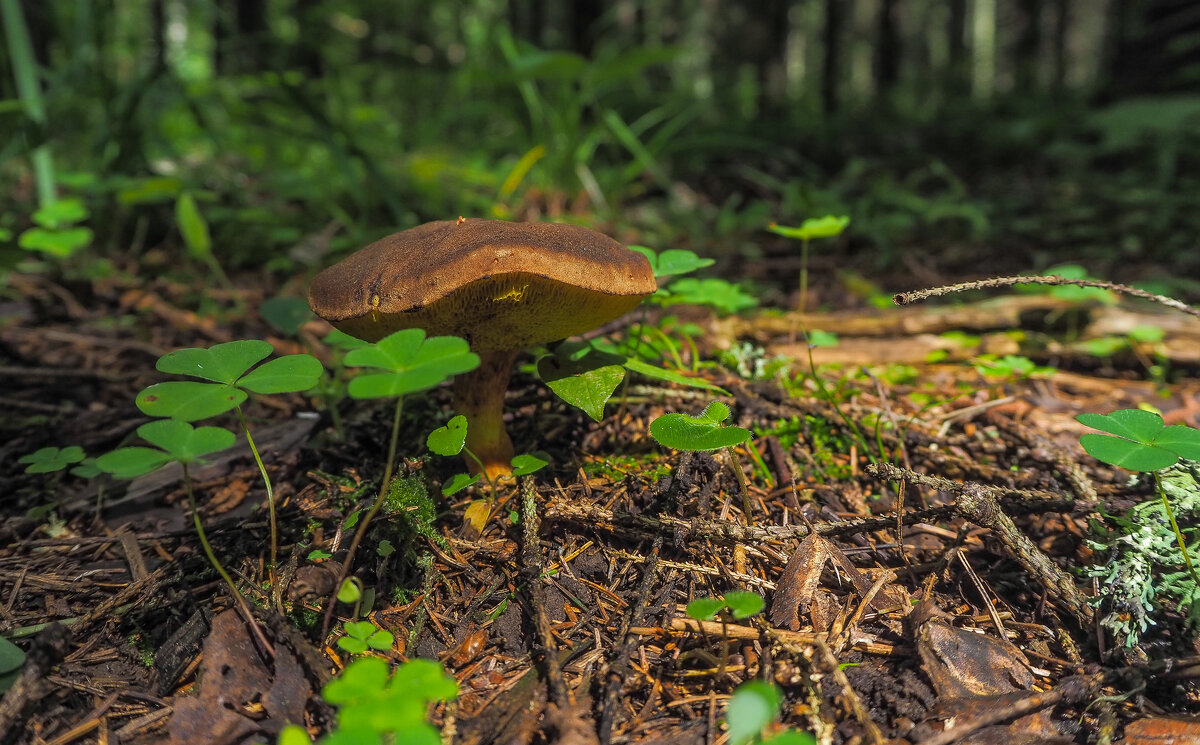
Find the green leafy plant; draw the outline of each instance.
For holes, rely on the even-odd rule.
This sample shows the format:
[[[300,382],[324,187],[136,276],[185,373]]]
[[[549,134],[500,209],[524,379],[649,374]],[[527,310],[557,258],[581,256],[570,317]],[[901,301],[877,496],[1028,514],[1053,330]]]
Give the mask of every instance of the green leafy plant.
[[[697,416],[678,413],[671,413],[660,416],[650,424],[650,435],[661,445],[678,450],[693,451],[724,450],[737,476],[742,498],[744,518],[748,523],[752,521],[750,508],[749,485],[748,479],[734,448],[752,437],[751,430],[721,424],[731,415],[728,406],[719,401],[713,401]]]
[[[20,648],[4,637],[0,637],[0,694],[8,690],[15,682],[26,659],[26,654]]]
[[[806,219],[799,227],[781,226],[773,223],[768,226],[769,230],[778,235],[801,241],[801,266],[799,280],[800,293],[797,310],[802,313],[806,311],[807,295],[809,245],[812,240],[822,238],[831,238],[840,235],[850,223],[849,216],[839,216],[827,215],[823,217]]]
[[[458,695],[458,685],[437,662],[423,659],[414,659],[401,665],[389,675],[388,664],[378,657],[363,657],[355,660],[322,689],[322,698],[338,709],[336,728],[318,741],[319,745],[364,745],[368,743],[394,742],[409,745],[441,745],[440,733],[426,720],[429,703],[454,700]],[[289,724],[280,734],[279,745],[311,745],[311,741],[303,727]]]
[[[1166,426],[1159,414],[1139,409],[1124,409],[1108,414],[1084,413],[1075,417],[1079,422],[1107,434],[1084,434],[1079,442],[1088,454],[1100,461],[1131,471],[1151,473],[1164,510],[1176,539],[1186,567],[1193,580],[1200,583],[1190,558],[1185,538],[1179,527],[1163,486],[1161,471],[1177,463],[1181,458],[1200,462],[1200,431],[1184,425]]]
[[[777,720],[782,703],[782,693],[778,687],[765,681],[753,680],[742,684],[736,688],[726,708],[725,715],[729,745],[815,745],[816,741],[813,735],[795,730],[786,730],[764,737],[763,732],[773,722]]]
[[[753,616],[762,611],[765,606],[763,598],[756,593],[743,591],[732,591],[724,594],[721,598],[700,598],[689,603],[686,607],[686,613],[692,618],[699,620],[712,620],[720,614],[727,614],[730,619],[739,620]]]
[[[468,428],[468,421],[464,415],[456,415],[447,424],[432,431],[427,437],[426,444],[429,450],[439,455],[450,457],[465,454],[480,466],[481,472],[474,474],[458,473],[442,487],[443,496],[448,496],[458,492],[480,481],[484,476],[481,463],[465,444]],[[549,465],[548,461],[531,454],[518,454],[511,459],[512,475],[517,476],[529,475]]]
[[[22,233],[18,239],[18,245],[26,250],[36,251],[61,259],[67,258],[91,244],[93,237],[92,229],[76,225],[88,219],[90,213],[82,201],[76,198],[69,198],[54,201],[44,205],[32,214],[32,218],[36,226],[28,229]]]
[[[389,631],[378,628],[368,620],[358,622],[346,622],[344,626],[345,636],[338,639],[337,646],[343,650],[352,654],[363,654],[369,649],[381,651],[391,649],[394,642],[394,635]]]
[[[253,617],[235,583],[218,559],[209,542],[200,517],[189,469],[193,465],[202,464],[204,456],[230,448],[236,440],[234,432],[218,427],[195,427],[190,423],[173,419],[161,419],[144,424],[137,429],[138,436],[155,447],[133,446],[125,447],[103,454],[96,459],[96,466],[102,471],[121,479],[131,479],[151,472],[173,462],[179,463],[194,527],[206,557],[225,583],[247,619]],[[257,634],[262,634],[256,625],[251,626]]]
[[[189,422],[212,417],[233,410],[257,465],[266,490],[270,528],[270,554],[268,564],[276,606],[279,601],[279,588],[275,576],[277,562],[278,534],[273,485],[241,407],[250,392],[258,394],[274,394],[305,391],[315,386],[325,370],[315,357],[305,354],[286,355],[258,365],[274,351],[270,343],[259,340],[241,340],[215,345],[209,348],[186,348],[169,353],[159,358],[155,367],[161,372],[193,377],[210,382],[187,381],[170,381],[154,384],[137,395],[136,404],[145,414]]]
[[[358,524],[343,563],[338,585],[344,580],[369,525],[384,504],[395,469],[404,397],[431,389],[454,376],[478,368],[480,358],[470,351],[467,341],[458,337],[444,336],[426,337],[424,330],[415,328],[398,331],[372,344],[365,344],[347,352],[344,361],[347,366],[366,368],[370,370],[353,377],[348,386],[348,393],[356,399],[395,398],[395,403],[387,459],[378,495]],[[328,631],[334,605],[331,601],[326,610],[323,632]]]
[[[1027,357],[1016,355],[1006,355],[1000,356],[989,354],[977,356],[974,368],[979,374],[985,377],[998,377],[1018,380],[1034,376],[1045,376],[1052,375],[1055,371],[1054,367],[1039,366]]]
[[[79,446],[71,446],[64,448],[50,446],[22,456],[18,459],[19,463],[28,464],[25,473],[32,474],[42,474],[60,471],[69,466],[84,461],[85,457],[84,451]]]

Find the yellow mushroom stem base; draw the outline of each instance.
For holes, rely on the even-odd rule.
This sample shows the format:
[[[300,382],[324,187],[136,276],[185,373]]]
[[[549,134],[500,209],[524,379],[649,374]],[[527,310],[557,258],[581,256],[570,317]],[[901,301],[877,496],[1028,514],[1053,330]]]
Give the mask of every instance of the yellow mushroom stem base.
[[[504,397],[519,350],[480,351],[481,365],[473,371],[456,376],[454,384],[454,405],[457,412],[465,416],[468,421],[466,447],[481,461],[484,473],[489,480],[512,474],[511,460],[515,451],[503,423]],[[480,464],[463,452],[470,473],[480,473]]]

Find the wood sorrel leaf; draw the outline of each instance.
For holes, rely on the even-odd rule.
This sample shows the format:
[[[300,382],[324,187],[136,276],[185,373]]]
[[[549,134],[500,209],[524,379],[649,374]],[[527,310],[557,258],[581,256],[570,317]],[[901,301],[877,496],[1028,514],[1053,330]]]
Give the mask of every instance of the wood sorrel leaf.
[[[1090,413],[1079,414],[1076,419],[1086,425],[1110,434],[1109,435],[1087,434],[1080,437],[1080,443],[1088,453],[1100,461],[1132,471],[1156,471],[1174,464],[1181,457],[1191,460],[1200,459],[1200,430],[1182,425],[1165,426],[1161,416],[1153,412],[1136,409],[1124,409],[1105,415]]]
[[[697,620],[712,620],[725,606],[724,601],[718,598],[701,598],[688,603],[685,610],[688,616]]]
[[[237,381],[237,385],[255,393],[264,394],[295,392],[309,390],[315,386],[325,370],[319,360],[309,354],[295,354],[277,358],[258,367]]]
[[[147,423],[139,427],[137,431],[142,438],[164,450],[172,459],[187,464],[197,461],[201,456],[227,449],[235,443],[236,438],[233,432],[219,427],[194,427],[189,423],[172,419],[167,419]]]
[[[193,381],[169,381],[152,385],[139,393],[135,400],[137,407],[146,415],[158,417],[167,417],[184,421],[193,421],[209,418],[230,411],[247,399],[247,392],[228,384],[218,383],[204,383]]]
[[[758,593],[739,591],[732,591],[725,594],[723,598],[726,606],[730,609],[731,615],[736,619],[743,619],[761,612],[764,607],[764,600]]]
[[[804,240],[832,237],[841,234],[850,222],[849,216],[839,216],[827,215],[822,217],[807,219],[798,227],[781,226],[773,223],[767,227],[773,233],[789,238]]]
[[[728,729],[728,745],[746,745],[759,736],[765,727],[777,717],[782,700],[779,690],[771,684],[764,681],[754,680],[741,685],[736,689],[727,706],[725,716]]]
[[[347,390],[353,398],[376,398],[401,396],[433,388],[450,377],[477,368],[480,361],[478,356],[470,352],[468,343],[459,337],[443,336],[426,339],[422,329],[406,329],[394,333],[374,344],[351,350],[346,354],[344,362],[349,366],[380,368],[389,372],[360,375],[351,380]]]
[[[159,358],[156,367],[161,372],[192,376],[219,383],[232,384],[254,365],[270,355],[274,348],[267,342],[260,340],[240,340],[215,345],[208,348],[186,348],[169,353]]]
[[[50,446],[22,456],[18,459],[18,463],[29,464],[24,473],[32,474],[56,472],[70,465],[84,460],[85,455],[83,449],[77,446],[70,446],[66,448],[61,448]]]
[[[720,425],[730,414],[728,407],[719,401],[714,401],[708,405],[700,415],[696,416],[674,413],[661,416],[651,423],[650,432],[653,438],[663,446],[679,450],[698,451],[715,450],[738,445],[750,438],[751,434],[749,430],[738,427],[724,427]]]
[[[439,455],[446,456],[452,456],[460,454],[464,446],[467,433],[468,425],[466,417],[462,415],[456,415],[445,425],[434,430],[428,435],[426,443],[429,450]]]
[[[681,249],[669,249],[658,254],[652,249],[642,246],[629,246],[630,249],[646,256],[650,263],[654,277],[675,276],[689,273],[713,264],[715,260],[700,257],[692,251]]]
[[[96,465],[102,471],[120,479],[131,479],[153,471],[164,465],[172,460],[168,454],[158,449],[137,446],[118,449],[102,455],[96,459]]]

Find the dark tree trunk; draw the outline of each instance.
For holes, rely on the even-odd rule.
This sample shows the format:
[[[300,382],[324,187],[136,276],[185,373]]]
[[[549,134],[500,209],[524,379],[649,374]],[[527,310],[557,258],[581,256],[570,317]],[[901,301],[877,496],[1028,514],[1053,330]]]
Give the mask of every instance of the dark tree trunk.
[[[302,72],[307,78],[314,79],[323,77],[324,73],[321,52],[322,43],[325,37],[324,30],[328,24],[320,15],[320,0],[296,0],[293,11],[299,30],[299,40],[292,50],[291,65]]]
[[[970,77],[968,71],[969,60],[966,42],[966,29],[967,11],[966,0],[949,0],[949,12],[946,29],[948,46],[948,87],[952,95],[960,95],[968,89]]]
[[[588,57],[592,55],[601,30],[600,23],[608,5],[604,0],[573,0],[569,5],[569,42],[571,50]]]
[[[166,19],[165,6],[166,0],[151,0],[150,4],[151,38],[153,49],[153,63],[157,69],[165,69],[167,53],[166,42]]]
[[[234,4],[235,8],[235,24],[237,32],[236,44],[239,70],[243,72],[255,72],[266,69],[269,59],[270,37],[268,31],[267,0],[236,0]]]
[[[1014,48],[1016,57],[1015,64],[1015,80],[1018,91],[1038,91],[1038,78],[1040,55],[1043,0],[1020,0],[1018,4],[1023,25]]]
[[[843,12],[849,4],[848,0],[825,0],[825,22],[823,32],[823,61],[821,77],[821,99],[825,113],[834,113],[838,107],[840,68],[840,51],[841,29],[843,21]]]
[[[877,20],[877,29],[878,37],[875,52],[875,71],[876,91],[878,95],[885,96],[893,90],[898,82],[901,56],[901,41],[896,18],[899,0],[883,0]]]
[[[1054,0],[1054,21],[1052,87],[1057,92],[1065,91],[1067,79],[1068,53],[1068,31],[1071,17],[1070,8],[1070,0]]]

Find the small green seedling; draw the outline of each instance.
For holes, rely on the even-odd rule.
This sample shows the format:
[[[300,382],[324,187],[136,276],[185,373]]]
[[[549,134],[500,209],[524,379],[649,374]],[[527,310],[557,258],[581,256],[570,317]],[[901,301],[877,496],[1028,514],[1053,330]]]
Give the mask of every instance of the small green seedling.
[[[344,628],[346,635],[338,639],[337,643],[338,647],[351,654],[363,654],[369,649],[382,651],[391,649],[394,642],[394,635],[389,631],[377,628],[374,624],[369,621],[345,622]]]
[[[999,377],[1017,380],[1035,376],[1042,377],[1052,375],[1055,371],[1054,367],[1040,366],[1027,357],[1018,355],[1006,355],[1000,356],[989,354],[977,356],[974,367],[977,373],[985,377]]]
[[[319,360],[308,354],[286,355],[258,365],[273,352],[273,347],[263,340],[241,340],[215,345],[209,348],[188,348],[169,353],[159,358],[155,367],[161,372],[188,376],[211,382],[185,381],[167,381],[150,386],[137,396],[136,406],[148,415],[190,421],[205,419],[233,410],[253,455],[266,489],[270,531],[270,553],[268,566],[276,607],[280,604],[280,588],[276,578],[278,535],[273,485],[241,408],[249,393],[270,394],[300,392],[313,388],[322,377],[324,369]]]
[[[685,249],[669,249],[659,253],[645,246],[631,245],[629,249],[644,255],[650,263],[653,274],[656,279],[687,274],[712,265],[715,261],[709,258],[702,258],[693,252]]]
[[[722,279],[713,278],[699,279],[689,277],[675,281],[667,288],[662,288],[652,296],[654,302],[662,306],[691,305],[711,307],[724,315],[729,315],[758,306],[758,298],[744,291],[738,285]]]
[[[448,457],[456,456],[464,453],[480,466],[481,473],[473,474],[459,473],[443,486],[442,492],[444,496],[449,496],[479,482],[483,477],[483,466],[479,458],[465,446],[468,427],[468,421],[464,415],[456,415],[447,424],[432,431],[427,437],[426,444],[430,451],[436,454]],[[548,461],[531,454],[519,454],[511,458],[512,476],[522,476],[532,474],[548,465]]]
[[[1184,425],[1166,426],[1159,414],[1139,409],[1123,409],[1107,415],[1084,413],[1076,416],[1078,422],[1108,434],[1084,434],[1079,442],[1088,454],[1104,463],[1136,472],[1150,472],[1155,480],[1156,488],[1178,542],[1184,561],[1194,581],[1200,582],[1188,554],[1185,538],[1179,528],[1164,489],[1160,472],[1182,459],[1200,462],[1200,431]]]
[[[121,479],[131,479],[146,474],[170,463],[177,462],[181,465],[184,484],[193,523],[205,554],[211,564],[226,584],[235,600],[240,606],[245,618],[252,618],[249,609],[231,577],[217,558],[206,536],[196,502],[189,467],[203,463],[202,457],[232,447],[236,440],[234,433],[219,427],[195,427],[190,423],[173,419],[151,421],[136,429],[139,436],[156,447],[133,446],[121,448],[99,456],[95,465],[102,471]],[[262,635],[257,625],[252,625],[253,632]],[[266,643],[265,637],[260,637],[261,642]]]
[[[353,562],[354,556],[370,523],[383,505],[395,470],[401,418],[405,396],[434,388],[455,375],[473,370],[479,366],[480,358],[469,350],[468,342],[462,338],[450,336],[427,337],[423,329],[413,328],[395,332],[372,344],[367,344],[350,350],[345,355],[344,364],[353,367],[362,367],[371,370],[353,377],[348,386],[349,395],[357,399],[396,398],[387,460],[378,495],[358,525],[348,550],[338,582],[340,586]],[[321,636],[328,632],[334,606],[332,600],[327,607]]]
[[[7,691],[15,682],[26,659],[26,653],[7,639],[0,636],[0,693]]]
[[[755,615],[763,610],[765,604],[763,598],[756,593],[741,591],[732,591],[719,598],[701,598],[688,603],[685,610],[688,616],[697,620],[712,620],[720,614],[727,613],[729,617],[735,620],[740,620]]]
[[[650,434],[660,444],[677,450],[700,451],[725,450],[737,476],[742,496],[744,517],[748,524],[752,522],[750,509],[749,484],[743,467],[733,448],[747,441],[752,435],[751,431],[743,428],[721,425],[731,415],[728,406],[718,401],[713,401],[697,416],[676,413],[664,414],[650,424]]]
[[[760,680],[753,680],[742,684],[736,688],[728,703],[725,714],[729,745],[815,745],[816,741],[813,735],[795,730],[786,730],[764,738],[763,731],[778,718],[782,702],[782,692],[773,684]]]
[[[57,472],[77,463],[81,463],[85,458],[85,452],[79,446],[70,446],[66,448],[61,448],[50,446],[22,456],[18,459],[19,463],[28,464],[25,473],[30,474],[39,474]]]
[[[319,741],[319,745],[392,742],[408,745],[441,745],[440,732],[425,720],[430,703],[454,700],[458,695],[458,685],[439,664],[431,660],[415,659],[401,665],[389,676],[387,662],[377,657],[362,657],[349,664],[341,674],[322,689],[322,699],[338,708],[336,728]],[[289,724],[280,734],[279,745],[312,745],[304,727]]]
[[[37,251],[58,258],[68,258],[79,250],[90,245],[93,239],[93,230],[75,225],[88,219],[91,213],[79,198],[67,198],[48,203],[33,213],[32,218],[36,226],[24,231],[18,239],[18,245],[26,250]]]
[[[773,223],[768,226],[769,230],[778,235],[801,241],[801,265],[799,281],[800,294],[797,310],[802,313],[806,311],[808,275],[808,259],[810,242],[815,239],[836,237],[841,234],[850,223],[849,216],[839,216],[827,215],[820,218],[811,218],[806,220],[798,227],[781,226]]]

